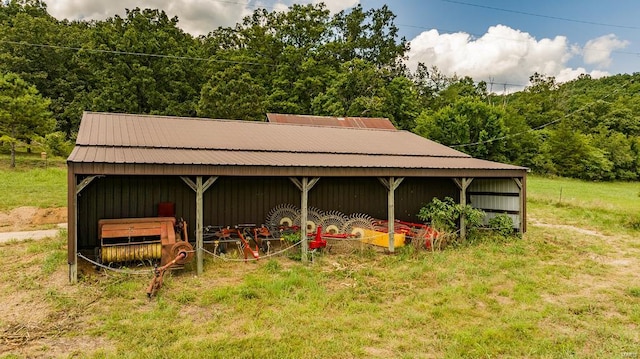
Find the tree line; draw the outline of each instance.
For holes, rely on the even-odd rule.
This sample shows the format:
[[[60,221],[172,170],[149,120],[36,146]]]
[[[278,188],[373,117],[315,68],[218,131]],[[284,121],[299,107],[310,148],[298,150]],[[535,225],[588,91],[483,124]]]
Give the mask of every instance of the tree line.
[[[480,158],[526,166],[539,173],[595,180],[637,180],[640,175],[639,73],[594,79],[586,75],[568,83],[558,84],[553,77],[535,73],[525,90],[508,94],[490,93],[485,82],[476,82],[470,77],[448,76],[426,63],[411,71],[404,64],[410,43],[399,36],[394,14],[385,6],[367,10],[359,6],[332,15],[323,4],[293,5],[285,13],[258,9],[233,27],[220,27],[198,38],[180,30],[178,17],[169,18],[162,10],[135,8],[102,21],[71,21],[54,19],[41,0],[13,0],[0,4],[0,98],[0,140],[5,151],[17,142],[43,141],[56,152],[64,156],[66,141],[73,141],[83,111],[114,112],[235,119],[263,121],[267,112],[281,113],[389,118],[397,128],[415,133]]]

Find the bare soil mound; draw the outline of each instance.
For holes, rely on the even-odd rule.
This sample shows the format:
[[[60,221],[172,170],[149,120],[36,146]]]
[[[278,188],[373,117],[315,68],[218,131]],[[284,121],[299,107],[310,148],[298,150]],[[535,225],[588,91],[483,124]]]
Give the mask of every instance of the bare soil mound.
[[[63,223],[67,222],[67,207],[53,208],[26,207],[19,207],[6,212],[0,212],[0,232],[6,232],[30,230],[47,228],[59,223]]]

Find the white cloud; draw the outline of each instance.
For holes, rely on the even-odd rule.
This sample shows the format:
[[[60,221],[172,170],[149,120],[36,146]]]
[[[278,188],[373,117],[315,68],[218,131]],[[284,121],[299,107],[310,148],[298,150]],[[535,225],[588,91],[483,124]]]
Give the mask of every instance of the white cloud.
[[[590,64],[598,66],[600,68],[606,68],[610,66],[612,61],[611,56],[611,52],[615,50],[624,48],[630,43],[625,40],[619,40],[613,33],[608,35],[602,36],[588,41],[584,47],[583,52],[583,56],[585,64]]]
[[[59,19],[65,18],[75,20],[102,20],[115,15],[125,16],[125,8],[131,9],[137,7],[159,9],[164,10],[169,17],[178,16],[179,21],[178,26],[185,31],[197,36],[198,35],[206,34],[219,27],[233,26],[244,17],[251,14],[255,8],[263,6],[259,3],[250,3],[227,1],[205,0],[150,0],[140,3],[133,2],[129,0],[45,0],[50,14]],[[287,9],[285,5],[268,7],[269,10],[282,8]]]
[[[50,14],[58,19],[83,20],[103,20],[115,15],[124,16],[126,8],[131,9],[137,7],[159,9],[164,10],[169,17],[178,16],[179,21],[178,26],[194,36],[206,34],[220,27],[232,27],[246,16],[251,15],[256,8],[263,7],[270,11],[286,11],[292,3],[318,3],[322,0],[313,0],[295,1],[287,0],[274,2],[270,1],[255,1],[243,2],[212,0],[148,0],[139,3],[126,0],[45,0]],[[333,13],[350,8],[358,4],[361,0],[325,0],[328,9]]]
[[[477,39],[472,39],[470,35],[465,33],[440,34],[437,30],[430,30],[422,33],[411,41],[411,49],[408,54],[408,67],[414,71],[420,61],[428,67],[436,66],[444,75],[469,76],[475,80],[498,84],[513,84],[526,85],[530,76],[536,72],[548,76],[554,76],[560,82],[571,80],[588,71],[582,68],[574,69],[567,67],[568,61],[580,50],[573,45],[569,45],[566,37],[559,36],[537,40],[529,34],[503,25],[489,27],[486,34]],[[608,73],[600,71],[593,71],[589,74],[593,77],[600,77]],[[613,47],[614,41],[606,42]]]
[[[324,2],[328,9],[332,13],[337,13],[343,10],[351,8],[357,5],[361,0],[313,0],[313,3],[316,4],[322,2]]]
[[[559,73],[555,75],[556,81],[557,83],[567,82],[573,80],[577,78],[581,75],[586,74],[590,75],[593,79],[603,77],[611,75],[609,72],[597,70],[588,71],[584,68],[580,67],[575,69],[569,68],[562,69]]]

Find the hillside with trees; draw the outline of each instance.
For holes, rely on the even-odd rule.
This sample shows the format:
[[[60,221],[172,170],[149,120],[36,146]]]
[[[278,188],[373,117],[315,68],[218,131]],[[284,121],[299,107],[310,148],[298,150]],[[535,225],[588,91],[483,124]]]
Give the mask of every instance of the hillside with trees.
[[[73,141],[83,111],[116,112],[204,117],[264,121],[266,112],[342,116],[387,117],[400,129],[407,130],[480,158],[527,166],[537,173],[593,180],[637,180],[640,176],[640,73],[618,75],[597,79],[584,75],[573,81],[561,84],[545,74],[531,74],[530,85],[522,91],[503,95],[489,92],[486,84],[468,77],[446,76],[429,64],[422,64],[413,72],[403,64],[410,43],[399,37],[394,14],[385,6],[378,9],[355,8],[332,15],[324,5],[294,5],[283,13],[259,9],[233,27],[219,28],[197,38],[179,29],[179,20],[159,10],[135,8],[102,21],[71,21],[54,19],[40,0],[14,0],[0,4],[0,97],[8,99],[29,98],[0,102],[0,150],[10,152],[17,142],[43,141],[57,155],[66,155],[60,141]]]

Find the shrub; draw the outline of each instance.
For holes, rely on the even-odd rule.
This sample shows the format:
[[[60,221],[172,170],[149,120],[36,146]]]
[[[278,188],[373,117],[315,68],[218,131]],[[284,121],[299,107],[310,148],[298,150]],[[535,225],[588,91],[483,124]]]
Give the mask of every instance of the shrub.
[[[513,234],[513,226],[514,224],[512,218],[505,214],[499,214],[494,217],[490,219],[488,223],[490,228],[497,233],[505,237],[509,236],[509,235]]]
[[[421,208],[417,216],[420,219],[427,222],[442,235],[450,236],[457,233],[458,221],[463,215],[465,218],[465,228],[469,235],[474,235],[477,229],[482,225],[482,221],[485,215],[483,211],[474,208],[469,205],[462,205],[457,203],[450,197],[446,197],[443,201],[437,198],[433,198],[429,204]]]
[[[55,156],[66,157],[70,154],[72,147],[71,142],[67,140],[65,134],[62,132],[53,132],[45,136],[44,141],[46,147],[50,154]]]

